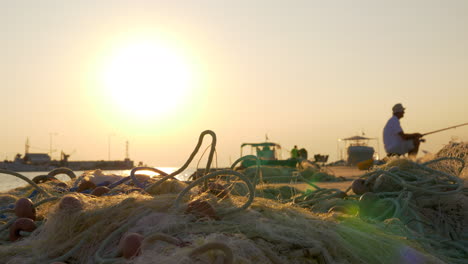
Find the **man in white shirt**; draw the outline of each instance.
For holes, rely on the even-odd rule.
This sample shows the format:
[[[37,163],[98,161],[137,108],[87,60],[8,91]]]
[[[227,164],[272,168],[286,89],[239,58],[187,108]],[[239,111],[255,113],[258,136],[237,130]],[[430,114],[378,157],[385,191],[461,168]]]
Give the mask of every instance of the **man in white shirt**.
[[[399,119],[403,118],[405,108],[399,103],[394,105],[392,109],[393,115],[388,121],[385,126],[383,132],[384,145],[388,156],[396,156],[408,154],[409,157],[416,157],[417,153],[419,149],[419,145],[421,140],[422,134],[418,133],[408,134],[404,133],[401,127]]]

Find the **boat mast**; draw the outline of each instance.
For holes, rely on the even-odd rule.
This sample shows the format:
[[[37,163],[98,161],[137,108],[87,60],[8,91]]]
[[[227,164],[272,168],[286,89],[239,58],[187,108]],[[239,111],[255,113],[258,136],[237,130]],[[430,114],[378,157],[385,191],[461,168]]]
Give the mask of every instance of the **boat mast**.
[[[29,139],[28,136],[25,144],[25,154],[28,154],[29,152],[30,145],[29,144]]]

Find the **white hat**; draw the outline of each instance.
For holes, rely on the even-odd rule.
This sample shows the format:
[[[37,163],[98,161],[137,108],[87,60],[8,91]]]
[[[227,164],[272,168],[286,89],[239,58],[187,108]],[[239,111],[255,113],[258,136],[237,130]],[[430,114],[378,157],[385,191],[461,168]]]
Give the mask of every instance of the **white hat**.
[[[405,108],[403,107],[401,103],[397,103],[399,104],[396,104],[392,107],[393,113],[404,112]]]

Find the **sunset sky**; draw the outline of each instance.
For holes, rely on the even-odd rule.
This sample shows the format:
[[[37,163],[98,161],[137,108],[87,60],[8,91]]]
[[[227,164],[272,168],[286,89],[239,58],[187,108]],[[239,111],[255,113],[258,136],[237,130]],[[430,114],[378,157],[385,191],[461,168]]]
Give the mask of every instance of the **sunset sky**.
[[[281,144],[284,149],[283,158],[287,158],[289,150],[295,145],[306,148],[310,154],[329,154],[331,161],[339,158],[338,139],[363,133],[367,136],[379,138],[380,154],[383,154],[382,131],[395,103],[402,103],[406,108],[406,116],[400,121],[405,132],[426,132],[468,122],[468,0],[396,0],[316,1],[312,0],[164,1],[98,1],[0,0],[0,84],[2,103],[0,146],[1,159],[13,159],[16,153],[24,154],[24,143],[29,136],[31,152],[48,152],[52,138],[53,158],[59,158],[60,150],[71,154],[70,160],[108,160],[109,148],[111,160],[125,158],[125,141],[129,141],[129,158],[155,166],[181,167],[195,146],[199,135],[206,128],[215,131],[218,137],[217,154],[219,166],[227,166],[240,156],[240,143],[264,141],[266,133],[271,141]],[[468,141],[468,126],[428,136],[420,149],[435,153],[452,139]],[[202,150],[210,144],[208,137]]]

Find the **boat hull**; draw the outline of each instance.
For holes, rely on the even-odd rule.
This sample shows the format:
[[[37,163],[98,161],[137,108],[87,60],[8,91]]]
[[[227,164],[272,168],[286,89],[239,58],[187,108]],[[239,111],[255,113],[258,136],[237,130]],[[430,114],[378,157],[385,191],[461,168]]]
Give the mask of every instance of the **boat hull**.
[[[260,163],[260,165],[263,166],[282,166],[295,168],[298,162],[298,160],[297,159],[279,160],[262,160],[261,158]],[[250,160],[246,160],[242,161],[241,166],[242,167],[246,168],[257,165],[257,161],[252,159],[248,159]]]

